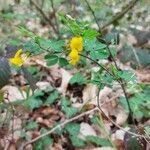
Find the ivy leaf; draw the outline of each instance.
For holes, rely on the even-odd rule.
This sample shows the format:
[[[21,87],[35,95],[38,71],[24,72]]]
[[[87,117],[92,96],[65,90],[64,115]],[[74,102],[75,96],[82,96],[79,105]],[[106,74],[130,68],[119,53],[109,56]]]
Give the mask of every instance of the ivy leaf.
[[[64,130],[66,131],[71,135],[77,136],[80,130],[80,124],[76,123],[69,123],[65,126]]]
[[[73,145],[73,146],[82,148],[86,146],[86,142],[80,138],[79,138],[76,136],[71,136],[69,137]]]
[[[125,133],[124,138],[124,143],[125,149],[130,150],[145,150],[146,148],[146,144],[147,146],[146,142],[147,143],[145,139],[144,138],[140,138],[133,136],[130,134],[129,133]],[[135,129],[136,128],[131,128],[129,131],[137,134],[138,133],[140,132]],[[140,131],[143,132],[143,128],[140,128]],[[142,134],[141,132],[140,134]]]
[[[45,146],[52,145],[53,144],[53,140],[50,136],[46,136],[37,141],[34,145],[34,149],[37,150],[45,149],[47,147]],[[47,131],[49,131],[44,128],[41,129],[41,134],[43,134],[47,132]]]
[[[33,94],[35,95],[30,96],[25,102],[24,100],[24,105],[30,109],[31,109],[31,110],[35,108],[39,108],[43,103],[40,97],[41,95],[42,97],[44,93],[42,91],[38,90]]]
[[[79,110],[77,108],[70,106],[71,104],[72,103],[68,100],[64,98],[63,98],[61,102],[61,106],[63,111],[69,119],[70,117],[74,116]]]
[[[69,106],[71,107],[63,107],[62,109],[65,113],[68,118],[70,118],[74,116],[79,110],[77,108],[73,107]]]
[[[34,97],[30,97],[25,103],[25,104],[28,108],[32,110],[32,109],[37,108],[38,108],[43,104],[42,101],[43,100],[37,99]]]
[[[129,99],[131,108],[136,118],[140,118],[144,116],[144,117],[148,118],[150,117],[149,106],[150,97],[149,96],[149,91],[148,93],[145,89],[144,91],[139,93],[135,95]],[[126,112],[130,111],[128,109],[127,101],[126,103],[125,97],[120,97],[119,99],[119,103],[125,108]]]
[[[108,142],[108,139],[97,137],[99,136],[93,136],[89,135],[91,136],[86,136],[86,139],[87,141],[97,145],[98,146],[112,146],[112,144],[111,144],[109,140]]]
[[[28,141],[31,140],[31,136],[28,135],[30,134],[28,134],[23,130],[21,130],[20,135],[21,138],[23,138]]]
[[[32,129],[34,129],[38,127],[38,124],[34,121],[32,121],[28,123],[25,128],[29,130]]]
[[[50,136],[46,136],[41,139],[44,146],[46,145],[50,145],[53,144],[53,140]],[[49,131],[47,129],[43,128],[40,130],[41,134],[47,133]]]
[[[54,103],[55,101],[59,96],[58,90],[57,92],[56,90],[50,94],[47,99],[45,103],[45,105],[51,104],[50,105]]]
[[[45,56],[46,61],[48,66],[50,66],[55,65],[58,61],[58,56],[56,55],[49,55],[49,54]]]
[[[71,84],[78,83],[80,85],[85,84],[86,83],[86,79],[84,78],[82,74],[78,73],[77,73],[70,79],[69,83]]]

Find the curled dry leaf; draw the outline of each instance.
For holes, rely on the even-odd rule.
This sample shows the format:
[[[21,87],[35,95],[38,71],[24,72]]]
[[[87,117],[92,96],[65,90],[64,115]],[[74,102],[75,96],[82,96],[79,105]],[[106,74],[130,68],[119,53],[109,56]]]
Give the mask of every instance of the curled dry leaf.
[[[97,105],[96,97],[97,95],[98,90],[96,86],[96,85],[91,84],[87,84],[83,91],[83,105],[86,103],[90,101],[91,103]]]
[[[60,68],[62,69],[60,69],[62,77],[62,81],[60,87],[58,89],[61,93],[65,95],[68,85],[69,81],[70,80],[72,76],[71,73],[70,73],[64,69]]]

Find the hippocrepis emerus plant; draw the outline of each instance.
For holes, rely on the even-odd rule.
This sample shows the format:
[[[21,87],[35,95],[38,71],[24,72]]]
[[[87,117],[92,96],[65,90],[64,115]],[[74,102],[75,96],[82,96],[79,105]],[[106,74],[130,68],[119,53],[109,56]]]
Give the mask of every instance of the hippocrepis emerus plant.
[[[33,33],[22,27],[19,27],[20,32],[25,35],[32,39],[23,44],[22,49],[17,50],[13,57],[9,57],[9,63],[18,67],[22,68],[24,71],[24,65],[27,59],[33,56],[38,54],[45,53],[45,58],[48,67],[53,65],[58,64],[62,67],[76,68],[80,68],[80,66],[84,67],[88,67],[91,72],[91,77],[90,82],[97,85],[99,89],[103,88],[105,84],[111,86],[117,82],[121,87],[124,93],[125,98],[127,102],[129,110],[129,117],[133,122],[132,116],[132,112],[126,91],[126,84],[130,83],[134,83],[135,79],[134,74],[131,72],[126,70],[124,71],[120,70],[115,60],[116,53],[114,49],[111,49],[110,45],[103,38],[99,38],[100,34],[96,30],[92,29],[86,24],[80,23],[75,20],[71,20],[67,18],[63,17],[63,19],[68,30],[68,39],[47,39],[38,36]],[[96,64],[99,68],[97,72],[93,76],[92,74],[93,72],[91,68]],[[103,60],[111,59],[113,63],[109,62],[106,66],[99,62]],[[25,70],[25,75],[28,74]]]

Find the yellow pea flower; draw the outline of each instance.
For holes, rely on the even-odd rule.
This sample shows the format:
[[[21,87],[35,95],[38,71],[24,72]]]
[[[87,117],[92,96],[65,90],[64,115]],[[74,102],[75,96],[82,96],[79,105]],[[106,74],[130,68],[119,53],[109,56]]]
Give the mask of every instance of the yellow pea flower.
[[[80,56],[78,52],[76,49],[72,49],[69,55],[70,60],[69,63],[73,65],[74,65],[79,61],[80,57]]]
[[[28,53],[23,53],[23,50],[21,49],[19,49],[16,53],[14,57],[9,59],[9,62],[12,63],[12,64],[17,66],[20,67],[22,66],[29,55]]]
[[[79,53],[80,52],[83,50],[83,38],[80,36],[76,37],[78,36],[74,37],[70,40],[70,49],[72,50],[76,49]]]

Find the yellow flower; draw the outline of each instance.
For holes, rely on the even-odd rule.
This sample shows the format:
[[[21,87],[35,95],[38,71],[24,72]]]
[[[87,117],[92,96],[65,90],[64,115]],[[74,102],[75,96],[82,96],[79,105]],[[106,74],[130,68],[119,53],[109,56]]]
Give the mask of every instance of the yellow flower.
[[[79,37],[73,37],[70,42],[70,49],[72,50],[76,49],[79,53],[80,52],[83,50],[83,39],[80,35]]]
[[[30,54],[25,53],[24,54],[22,49],[19,49],[16,53],[14,57],[9,59],[9,62],[12,63],[12,64],[17,66],[20,67],[22,66],[29,55]]]
[[[80,56],[77,50],[76,49],[72,49],[69,55],[70,59],[69,63],[73,65],[74,65],[79,61],[80,57]]]

